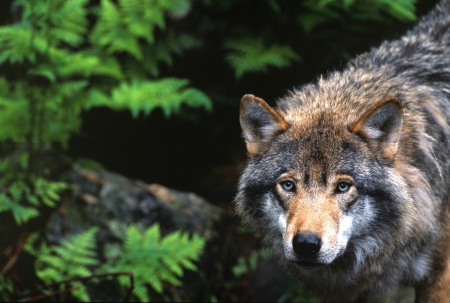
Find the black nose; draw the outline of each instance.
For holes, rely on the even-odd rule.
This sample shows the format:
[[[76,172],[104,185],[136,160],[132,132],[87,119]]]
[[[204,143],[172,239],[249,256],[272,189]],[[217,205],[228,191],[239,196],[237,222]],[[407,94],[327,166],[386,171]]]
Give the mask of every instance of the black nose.
[[[315,234],[308,231],[298,233],[294,236],[292,241],[293,249],[298,256],[306,258],[312,258],[316,256],[320,250],[321,246],[321,241],[319,237]]]

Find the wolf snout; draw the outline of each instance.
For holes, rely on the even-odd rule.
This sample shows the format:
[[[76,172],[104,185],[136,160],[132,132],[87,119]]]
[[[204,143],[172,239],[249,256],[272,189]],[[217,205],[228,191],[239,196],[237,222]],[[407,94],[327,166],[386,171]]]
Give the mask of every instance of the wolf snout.
[[[294,251],[301,260],[311,260],[315,259],[320,250],[322,243],[321,239],[314,233],[307,231],[297,233],[292,240],[292,246]]]

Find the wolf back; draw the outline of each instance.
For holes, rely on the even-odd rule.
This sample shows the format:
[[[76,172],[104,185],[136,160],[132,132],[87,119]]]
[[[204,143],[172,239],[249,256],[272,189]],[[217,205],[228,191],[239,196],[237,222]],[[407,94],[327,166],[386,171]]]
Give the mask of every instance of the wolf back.
[[[319,298],[328,301],[345,301],[360,300],[398,284],[415,286],[417,302],[448,302],[450,295],[450,91],[450,0],[443,0],[410,31],[397,41],[385,42],[379,47],[352,60],[342,72],[333,72],[311,84],[300,87],[279,100],[273,109],[263,100],[252,95],[245,95],[241,101],[240,121],[249,156],[247,166],[240,179],[235,203],[237,212],[248,226],[268,245],[272,247],[277,260]]]

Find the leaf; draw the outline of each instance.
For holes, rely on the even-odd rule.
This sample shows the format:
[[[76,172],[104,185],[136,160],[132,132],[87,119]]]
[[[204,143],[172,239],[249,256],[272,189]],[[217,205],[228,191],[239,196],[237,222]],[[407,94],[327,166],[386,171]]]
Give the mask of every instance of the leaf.
[[[58,245],[47,246],[45,244],[40,247],[36,254],[37,259],[35,264],[37,276],[48,284],[65,279],[72,278],[78,276],[90,276],[93,272],[88,268],[100,264],[96,257],[96,235],[98,231],[98,227],[93,227],[83,232],[75,235],[64,240]],[[75,282],[72,286],[81,286],[78,292],[73,292],[73,295],[82,301],[90,301],[90,298],[86,290],[84,285]]]
[[[300,60],[300,57],[288,46],[280,46],[275,44],[268,47],[264,46],[262,39],[257,38],[253,39],[228,40],[224,46],[232,51],[226,55],[227,60],[234,69],[236,78],[240,78],[245,72],[266,71],[268,66],[283,67],[288,66],[291,62]]]
[[[91,35],[91,42],[107,48],[108,52],[111,54],[115,52],[126,52],[132,55],[140,61],[143,57],[137,40],[127,29],[127,27],[120,15],[118,8],[109,0],[102,0],[100,10],[100,18],[95,27]]]
[[[386,1],[387,11],[389,13],[394,17],[402,21],[414,21],[418,18],[415,16],[414,9],[414,4],[413,6],[411,2],[409,3],[404,1],[400,1],[396,0],[398,1]]]
[[[211,110],[211,101],[207,95],[196,89],[192,88],[183,88],[188,84],[188,80],[172,78],[167,78],[153,81],[135,81],[131,83],[123,83],[112,92],[112,98],[108,101],[108,106],[113,109],[120,110],[129,109],[135,118],[142,112],[147,116],[155,107],[160,107],[168,117],[173,112],[177,112],[182,104],[185,103],[191,106],[199,107],[201,106],[208,110]]]
[[[20,225],[24,223],[30,219],[39,215],[39,211],[37,209],[30,207],[24,207],[18,204],[15,203],[11,205],[11,210],[14,218],[16,222]]]
[[[144,285],[150,285],[157,293],[163,293],[163,286],[162,282],[168,282],[174,285],[181,285],[179,278],[183,273],[183,267],[193,269],[196,267],[192,262],[198,260],[204,246],[204,240],[200,237],[194,235],[190,240],[187,234],[177,231],[161,239],[159,224],[154,224],[143,233],[134,225],[130,226],[127,231],[123,246],[123,250],[118,258],[109,259],[104,268],[113,268],[117,271],[129,271],[133,272],[135,283],[135,288],[132,293],[140,300],[149,300],[149,295]],[[128,279],[118,279],[119,283],[124,287],[128,286]]]
[[[79,46],[84,40],[83,36],[87,30],[87,24],[86,11],[84,7],[87,4],[88,0],[67,0],[54,2],[55,7],[48,7],[53,12],[57,11],[57,13],[52,13],[48,15],[53,26],[50,30],[51,39],[64,42],[72,46]]]
[[[7,60],[11,63],[22,63],[25,59],[31,62],[35,62],[36,57],[36,53],[33,48],[31,43],[32,39],[32,30],[28,28],[21,27],[17,25],[12,26],[6,26],[0,27],[0,64]]]

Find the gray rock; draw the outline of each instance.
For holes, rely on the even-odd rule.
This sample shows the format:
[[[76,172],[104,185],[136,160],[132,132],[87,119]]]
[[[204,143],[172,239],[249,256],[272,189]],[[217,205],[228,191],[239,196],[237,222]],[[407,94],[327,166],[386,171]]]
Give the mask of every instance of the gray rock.
[[[217,260],[216,255],[222,244],[222,237],[218,237],[226,221],[226,214],[219,208],[211,204],[195,194],[178,191],[156,184],[147,184],[141,181],[131,180],[123,176],[104,170],[95,170],[87,169],[74,165],[65,177],[65,181],[69,183],[72,189],[70,194],[52,214],[46,229],[46,236],[52,242],[57,243],[67,236],[79,233],[93,226],[100,227],[97,234],[99,259],[104,260],[120,252],[120,244],[124,238],[128,225],[134,224],[143,229],[147,228],[153,224],[158,223],[163,236],[176,230],[181,230],[202,236],[206,241],[204,253],[198,265],[199,271],[205,276],[213,275],[218,265],[210,260]],[[194,300],[204,298],[197,298],[204,284],[204,279],[199,274],[190,272],[187,276],[189,281],[183,280],[183,289],[170,288],[179,298],[180,294]],[[104,298],[104,294],[99,295]]]

